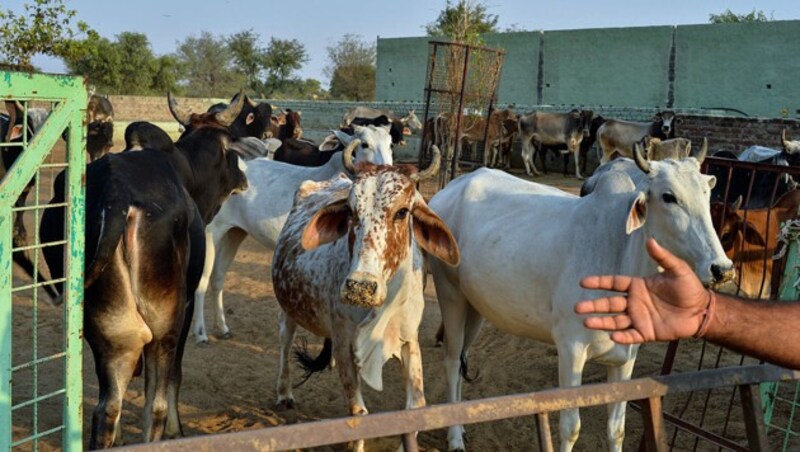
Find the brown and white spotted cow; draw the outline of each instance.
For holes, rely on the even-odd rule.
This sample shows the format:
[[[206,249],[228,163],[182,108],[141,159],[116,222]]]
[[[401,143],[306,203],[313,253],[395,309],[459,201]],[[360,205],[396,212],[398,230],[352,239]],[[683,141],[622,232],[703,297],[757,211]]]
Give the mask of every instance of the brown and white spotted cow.
[[[418,181],[436,174],[440,161],[439,149],[434,147],[434,163],[422,173],[411,166],[376,165],[365,161],[354,167],[345,155],[346,167],[356,174],[354,182],[343,174],[323,182],[305,181],[299,188],[275,250],[272,274],[276,297],[283,309],[281,316],[281,359],[278,384],[278,404],[288,408],[294,405],[288,362],[289,350],[297,324],[325,339],[325,348],[319,357],[300,359],[309,373],[322,370],[329,364],[332,352],[353,416],[368,413],[361,395],[361,379],[376,390],[382,390],[382,366],[393,355],[401,360],[406,384],[406,408],[425,406],[418,332],[423,310],[423,280],[425,273],[423,251],[455,267],[459,261],[458,248],[449,229],[435,213],[430,210],[415,186]],[[363,441],[358,441],[356,450],[363,449]]]

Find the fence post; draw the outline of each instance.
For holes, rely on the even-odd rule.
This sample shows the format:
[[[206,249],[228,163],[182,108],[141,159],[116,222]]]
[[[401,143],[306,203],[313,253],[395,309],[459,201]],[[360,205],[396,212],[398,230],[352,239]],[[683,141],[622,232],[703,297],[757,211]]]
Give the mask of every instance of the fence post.
[[[745,425],[747,434],[748,444],[751,451],[757,452],[769,450],[769,445],[767,440],[764,419],[762,412],[762,403],[759,388],[757,384],[751,385],[742,385],[737,388],[740,390]]]
[[[641,402],[644,427],[644,447],[646,451],[663,451],[667,450],[665,436],[662,408],[662,402],[660,397],[652,397]]]
[[[549,422],[549,414],[545,412],[536,414],[536,422],[538,446],[540,451],[548,452],[553,451],[552,437]]]

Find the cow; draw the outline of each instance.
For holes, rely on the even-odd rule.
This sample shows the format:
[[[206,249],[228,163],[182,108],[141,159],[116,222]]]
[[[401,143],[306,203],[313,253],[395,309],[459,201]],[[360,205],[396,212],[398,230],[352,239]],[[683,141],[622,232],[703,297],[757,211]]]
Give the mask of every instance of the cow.
[[[429,208],[415,187],[420,180],[437,175],[440,158],[438,149],[433,147],[434,159],[430,167],[420,172],[410,165],[390,166],[365,163],[347,169],[356,176],[352,182],[344,173],[333,179],[320,182],[309,181],[301,184],[276,246],[272,268],[272,278],[276,297],[282,308],[280,331],[280,364],[277,388],[279,405],[294,406],[288,358],[297,324],[327,341],[320,359],[303,356],[307,372],[323,371],[334,358],[351,415],[366,415],[367,410],[361,395],[361,380],[376,390],[382,390],[382,366],[393,356],[400,360],[406,385],[406,409],[425,406],[421,354],[417,335],[424,308],[423,283],[426,274],[424,252],[450,266],[458,265],[458,248],[449,230]],[[354,449],[363,451],[363,440],[357,442]]]
[[[678,160],[691,156],[691,140],[684,138],[676,138],[665,140],[647,136],[643,139],[643,146],[645,150],[645,157],[649,160],[664,160],[669,159]],[[707,149],[707,140],[704,138],[704,145]]]
[[[482,117],[471,118],[468,122],[468,126],[462,129],[459,144],[471,146],[481,141],[485,141],[484,151],[485,149],[484,162],[486,166],[491,165],[499,160],[503,160],[506,155],[510,155],[510,148],[516,133],[518,116],[513,111],[507,109],[503,110],[493,110],[489,116],[489,121]],[[505,150],[509,151],[504,156],[500,155]]]
[[[113,122],[114,114],[113,106],[107,97],[94,94],[92,94],[88,100],[87,109],[87,123],[91,123],[96,121],[103,122]]]
[[[356,136],[363,136],[362,141],[369,152],[377,152],[383,155],[382,159],[390,159],[392,153],[391,146],[391,140],[388,127],[362,126],[353,125],[345,130],[334,130],[330,136],[326,138],[324,142],[318,146],[314,143],[307,140],[285,139],[274,155],[274,160],[300,166],[318,167],[326,164],[333,156],[335,152],[343,150]]]
[[[358,117],[353,119],[348,126],[340,128],[341,130],[350,132],[353,126],[357,125],[362,126],[366,126],[370,125],[388,127],[392,141],[392,145],[405,146],[405,136],[411,134],[410,129],[402,124],[399,120],[391,119],[384,115],[382,115],[375,118],[364,118]]]
[[[588,152],[596,142],[598,129],[606,120],[600,115],[595,116],[593,111],[589,110],[580,110],[584,127],[584,135],[579,147],[579,159],[581,163],[581,174],[586,174],[586,168],[588,156]],[[566,178],[568,174],[569,151],[566,143],[556,145],[544,146],[541,147],[541,152],[537,153],[542,164],[543,173],[547,175],[546,159],[547,151],[562,155],[563,159],[563,173]]]
[[[743,207],[750,209],[766,208],[771,206],[776,199],[788,191],[792,185],[792,179],[788,174],[777,172],[761,170],[752,170],[748,168],[735,167],[729,172],[730,168],[726,165],[717,164],[713,161],[708,162],[707,173],[716,176],[719,182],[712,192],[712,201],[719,202],[743,197]],[[789,165],[782,152],[762,162],[774,165]],[[738,157],[730,151],[723,150],[715,153],[712,157],[739,161]]]
[[[174,143],[169,135],[161,128],[149,122],[143,121],[138,121],[130,123],[126,128],[124,134],[125,146],[123,152],[146,149],[154,149],[169,152],[174,149]]]
[[[726,206],[719,202],[711,202],[711,214],[723,248],[727,255],[734,263],[737,273],[731,292],[751,298],[770,298],[772,286],[773,258],[778,252],[778,240],[781,224],[798,216],[798,207],[800,207],[800,190],[791,190],[779,198],[771,208],[741,210],[742,197],[738,197],[735,201]]]
[[[0,149],[0,181],[23,152],[23,140],[30,141],[35,133],[34,122],[29,115],[26,122],[24,109],[21,103],[17,101],[6,101],[5,105],[8,111],[8,115],[0,114],[0,142],[7,144]],[[28,238],[23,216],[24,210],[15,210],[12,237],[12,246],[17,249],[28,247]],[[38,281],[47,281],[36,268],[27,251],[19,250],[12,253],[12,261],[18,265],[27,275],[34,277],[35,273]],[[28,194],[33,187],[33,181],[27,184],[14,204],[14,208],[18,209],[25,206]],[[58,298],[54,288],[49,285],[44,285],[43,288],[53,301]]]
[[[236,103],[240,96],[244,96],[245,104],[241,111],[235,120],[228,128],[232,137],[236,139],[247,136],[259,138],[268,138],[269,133],[270,121],[272,114],[272,105],[266,102],[261,102],[257,103],[251,100],[247,95],[241,91],[232,97],[231,104]],[[175,119],[184,127],[184,134],[189,133],[194,126],[193,124],[185,124],[177,117],[186,118],[190,117],[189,112],[181,108],[176,104],[170,103],[170,111]],[[207,113],[218,113],[225,110],[229,104],[221,103],[217,103],[208,108]]]
[[[98,159],[109,152],[113,146],[113,138],[114,130],[113,126],[114,114],[113,106],[107,97],[94,94],[92,94],[89,99],[87,106],[87,150],[90,162],[94,161]]]
[[[340,128],[344,128],[350,125],[355,118],[360,118],[373,119],[382,116],[386,116],[391,120],[396,120],[400,121],[403,127],[408,127],[411,129],[418,130],[422,129],[422,125],[415,113],[414,109],[409,110],[405,116],[401,117],[395,115],[393,111],[389,109],[379,109],[363,106],[348,108],[343,116]]]
[[[84,334],[93,352],[101,396],[92,416],[92,432],[88,448],[111,447],[115,442],[125,390],[142,356],[145,364],[146,390],[143,434],[145,441],[158,441],[164,434],[173,435],[181,433],[178,411],[178,398],[182,376],[181,361],[194,307],[193,296],[203,271],[206,256],[204,227],[213,217],[221,202],[232,193],[244,190],[248,186],[237,156],[226,148],[232,138],[227,129],[242,109],[244,102],[240,100],[221,112],[193,116],[192,121],[194,128],[169,150],[149,149],[108,155],[87,166],[86,188],[86,250],[84,293]],[[41,217],[40,234],[43,242],[59,242],[64,236],[64,208],[50,208]],[[64,274],[64,245],[45,247],[43,252],[53,278],[58,279]],[[64,203],[64,172],[57,177],[52,204]],[[55,285],[61,291],[63,282]]]
[[[790,165],[795,166],[800,166],[800,140],[787,140],[786,135],[785,129],[782,130],[781,139],[782,149]]]
[[[502,167],[506,169],[510,168],[512,150],[514,141],[518,133],[518,122],[519,118],[517,114],[510,110],[506,109],[499,112],[499,132],[490,143],[489,151],[490,157],[488,166],[493,167]]]
[[[451,229],[461,252],[461,264],[455,269],[432,259],[429,263],[440,304],[445,333],[445,363],[450,402],[460,401],[460,372],[466,374],[468,348],[477,335],[484,317],[502,331],[554,344],[558,350],[560,387],[579,386],[586,361],[597,361],[607,366],[610,382],[630,379],[638,346],[616,345],[605,331],[587,330],[573,309],[576,302],[597,296],[581,288],[578,281],[584,276],[602,274],[650,275],[658,270],[648,255],[644,243],[654,235],[664,247],[691,264],[704,284],[717,285],[733,277],[733,264],[725,255],[713,229],[709,209],[709,196],[716,179],[700,173],[700,162],[692,157],[679,161],[649,162],[640,156],[636,161],[645,181],[637,186],[623,170],[603,173],[593,193],[581,198],[555,188],[519,179],[501,171],[483,168],[455,180],[432,198],[429,205]],[[625,403],[609,406],[608,439],[612,450],[623,449]],[[577,410],[564,410],[559,418],[562,449],[571,450],[578,438],[580,423]],[[453,426],[448,433],[449,450],[464,449],[463,426]]]
[[[568,113],[556,113],[534,112],[519,118],[519,132],[522,145],[522,157],[526,172],[529,176],[540,175],[534,163],[533,158],[534,147],[540,153],[542,146],[566,145],[568,152],[574,153],[576,175],[580,180],[584,177],[580,174],[579,161],[579,148],[584,135],[588,135],[588,129],[589,125],[586,121],[580,110],[575,109]]]
[[[618,153],[623,157],[632,157],[634,144],[648,136],[664,140],[674,136],[674,130],[675,112],[667,110],[655,114],[651,122],[634,122],[618,120],[607,120],[598,131],[598,138],[602,152],[601,164],[609,161],[614,153]]]
[[[214,302],[215,324],[222,338],[230,337],[230,331],[225,320],[222,293],[226,274],[242,241],[249,235],[270,250],[274,248],[291,206],[293,195],[302,182],[307,180],[318,181],[329,179],[347,170],[343,160],[347,153],[334,151],[327,163],[318,167],[305,167],[272,160],[256,159],[249,162],[245,171],[252,188],[238,196],[232,197],[225,202],[217,215],[207,228],[211,237],[209,249],[216,252],[213,266],[207,266],[197,292],[195,323],[193,329],[197,343],[208,344],[208,331],[205,325],[203,313],[206,291]],[[342,143],[346,145],[345,151],[355,152],[356,162],[368,161],[378,164],[392,165],[392,158],[389,134],[384,128],[366,127],[355,127],[356,134],[352,137],[337,131]]]

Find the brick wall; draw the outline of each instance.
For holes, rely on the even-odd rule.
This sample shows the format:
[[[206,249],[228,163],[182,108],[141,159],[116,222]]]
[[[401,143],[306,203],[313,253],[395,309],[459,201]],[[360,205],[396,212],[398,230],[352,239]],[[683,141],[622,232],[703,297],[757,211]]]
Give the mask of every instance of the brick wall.
[[[781,138],[781,131],[785,128],[788,139],[800,139],[800,121],[791,119],[776,119],[733,117],[716,117],[690,114],[680,116],[681,120],[676,126],[676,135],[691,139],[695,143],[701,143],[704,136],[709,139],[709,152],[720,150],[727,150],[738,154],[753,145],[758,145],[778,149],[782,149]]]
[[[109,99],[113,105],[115,116],[115,120],[127,121],[146,120],[154,122],[164,122],[175,121],[169,111],[166,96],[140,96],[108,95]],[[187,98],[180,97],[176,99],[183,108],[189,108],[193,111],[198,112],[204,112],[212,105],[219,102],[227,102],[227,99]]]

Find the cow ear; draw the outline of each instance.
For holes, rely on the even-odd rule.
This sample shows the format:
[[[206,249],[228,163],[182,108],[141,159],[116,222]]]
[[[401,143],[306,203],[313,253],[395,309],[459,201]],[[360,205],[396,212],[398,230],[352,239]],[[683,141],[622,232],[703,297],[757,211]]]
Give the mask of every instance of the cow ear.
[[[709,188],[713,189],[715,187],[716,183],[716,177],[712,175],[713,176],[707,176],[707,182],[709,186]]]
[[[252,112],[247,115],[245,123],[247,124],[245,125],[250,125],[254,120],[255,119],[254,112],[253,114]]]
[[[748,221],[743,224],[743,234],[745,242],[758,246],[766,246],[766,243],[763,237],[756,228],[754,224]]]
[[[404,127],[402,131],[402,134],[406,136],[410,136],[412,133],[410,128],[406,127]]]
[[[429,254],[441,260],[451,266],[457,266],[460,261],[460,255],[457,243],[451,232],[447,226],[425,203],[420,196],[416,201],[412,211],[413,221],[414,238],[420,247]]]
[[[631,233],[640,228],[645,224],[647,209],[647,195],[643,192],[639,192],[632,200],[626,222],[626,234],[630,235]]]
[[[303,249],[307,251],[312,250],[322,245],[333,242],[345,235],[348,231],[349,208],[346,206],[346,199],[329,204],[318,211],[312,218],[306,226],[302,233],[301,242]]]

